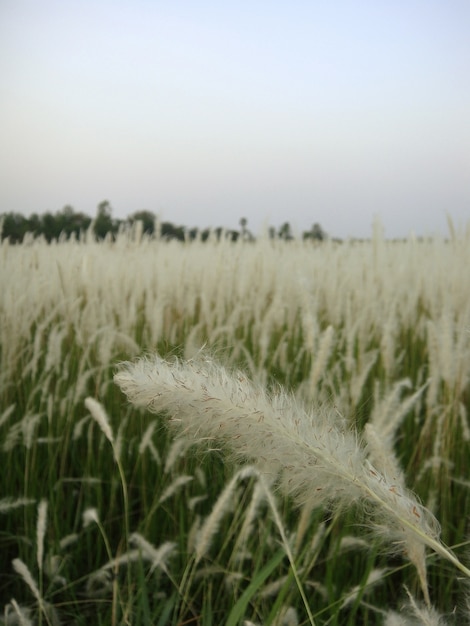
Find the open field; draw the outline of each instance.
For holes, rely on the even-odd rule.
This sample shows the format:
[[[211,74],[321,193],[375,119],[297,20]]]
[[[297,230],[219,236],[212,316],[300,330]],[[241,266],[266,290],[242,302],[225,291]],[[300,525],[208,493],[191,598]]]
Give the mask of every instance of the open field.
[[[137,230],[121,234],[115,242],[64,241],[48,245],[40,240],[0,247],[0,600],[4,624],[62,624],[249,625],[468,624],[470,477],[470,230],[443,240],[385,242],[378,231],[370,242],[322,243],[260,240],[256,242],[183,242],[143,239]],[[149,354],[148,363],[121,366]]]

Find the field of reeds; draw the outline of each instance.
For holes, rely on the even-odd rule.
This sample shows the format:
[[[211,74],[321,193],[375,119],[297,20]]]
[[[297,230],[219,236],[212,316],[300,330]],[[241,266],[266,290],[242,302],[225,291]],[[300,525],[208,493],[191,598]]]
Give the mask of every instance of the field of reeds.
[[[387,242],[378,231],[366,242],[239,241],[178,242],[144,238],[136,228],[111,241],[95,242],[91,236],[50,244],[29,238],[21,245],[0,244],[0,623],[11,625],[164,625],[237,626],[469,624],[470,555],[468,533],[470,506],[470,229],[441,238]]]

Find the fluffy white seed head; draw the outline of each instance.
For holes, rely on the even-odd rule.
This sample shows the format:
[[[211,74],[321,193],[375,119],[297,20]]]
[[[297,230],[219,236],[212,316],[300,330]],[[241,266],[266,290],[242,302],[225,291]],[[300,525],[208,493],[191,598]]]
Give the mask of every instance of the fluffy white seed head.
[[[203,356],[196,360],[183,363],[176,360],[170,363],[158,357],[122,364],[114,380],[133,403],[147,407],[150,411],[168,416],[169,425],[188,440],[198,443],[222,445],[233,460],[255,464],[260,472],[271,479],[276,475],[282,491],[306,506],[328,505],[342,508],[361,502],[370,513],[378,534],[385,528],[384,537],[403,550],[416,566],[427,599],[424,551],[425,545],[438,549],[438,525],[434,518],[406,489],[400,474],[389,477],[377,470],[367,457],[367,451],[354,433],[344,429],[329,412],[311,413],[297,403],[293,397],[281,391],[269,396],[264,389],[251,383],[242,372],[230,372]]]
[[[5,615],[5,626],[34,626],[32,619],[30,619],[31,612],[29,608],[20,606],[15,599],[12,599],[10,603],[5,606],[4,617]]]
[[[34,499],[28,498],[19,498],[5,497],[0,500],[0,514],[5,514],[10,512],[10,511],[20,507],[27,506],[36,502]]]
[[[41,571],[43,567],[44,553],[44,543],[45,535],[47,527],[47,518],[48,502],[43,499],[39,504],[38,508],[37,527],[37,560],[39,571]]]
[[[176,543],[172,542],[165,542],[158,548],[156,548],[140,534],[136,532],[134,532],[129,539],[130,544],[135,546],[142,552],[142,557],[151,563],[151,571],[158,568],[168,574],[168,562],[170,558],[174,553],[176,549]]]
[[[225,514],[233,509],[233,500],[236,488],[239,481],[257,475],[257,470],[249,465],[240,469],[232,478],[225,487],[216,502],[211,512],[200,528],[195,541],[196,562],[198,562],[206,555],[210,548],[212,541],[218,530],[222,519]]]
[[[87,397],[85,400],[85,407],[89,410],[92,417],[97,422],[105,436],[111,444],[115,443],[110,423],[107,415],[105,410],[101,404],[92,397]]]
[[[41,604],[42,600],[38,586],[26,564],[20,559],[16,557],[12,563],[14,570],[18,573],[29,588],[31,592],[38,602]]]
[[[96,508],[88,508],[82,513],[83,528],[85,528],[91,524],[95,523],[95,524],[99,525],[99,516],[98,512]]]

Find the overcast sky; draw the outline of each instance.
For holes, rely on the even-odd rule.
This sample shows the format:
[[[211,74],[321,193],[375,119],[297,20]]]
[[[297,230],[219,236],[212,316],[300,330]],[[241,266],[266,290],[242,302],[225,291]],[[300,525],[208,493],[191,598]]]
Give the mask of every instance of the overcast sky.
[[[108,199],[117,218],[145,208],[178,225],[238,227],[241,216],[255,232],[265,223],[278,226],[287,221],[300,232],[318,221],[329,234],[341,237],[370,235],[373,216],[380,216],[387,237],[446,232],[446,211],[463,227],[470,218],[470,0],[354,0],[264,1],[54,0],[0,0],[0,212],[56,212],[66,204],[93,216],[100,201]]]

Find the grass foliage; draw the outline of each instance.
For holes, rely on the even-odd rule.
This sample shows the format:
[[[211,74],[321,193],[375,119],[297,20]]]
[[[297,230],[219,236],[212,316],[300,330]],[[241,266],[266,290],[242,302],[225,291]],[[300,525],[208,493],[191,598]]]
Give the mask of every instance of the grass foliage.
[[[451,238],[386,242],[377,229],[369,242],[222,241],[182,242],[145,239],[137,230],[121,233],[115,242],[97,242],[87,233],[78,241],[2,243],[0,249],[0,589],[1,623],[10,625],[109,624],[271,626],[380,624],[385,626],[468,623],[468,553],[470,426],[470,230],[460,233],[451,227]]]

